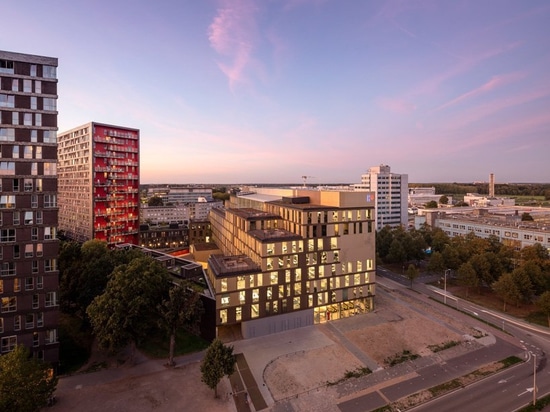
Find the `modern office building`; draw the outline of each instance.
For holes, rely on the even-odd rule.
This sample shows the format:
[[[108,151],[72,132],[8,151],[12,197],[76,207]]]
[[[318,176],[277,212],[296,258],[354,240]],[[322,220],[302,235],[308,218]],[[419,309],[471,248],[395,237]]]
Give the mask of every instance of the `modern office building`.
[[[56,235],[58,223],[56,164],[57,160],[57,58],[0,51],[0,288],[0,354],[8,353],[20,344],[25,345],[35,357],[54,363],[59,359],[59,347],[57,330],[59,317],[58,298],[58,271],[57,262],[59,243]]]
[[[59,221],[59,229],[70,239],[81,242],[93,239],[104,240],[111,246],[121,243],[139,244],[139,130],[130,128],[91,122],[60,134],[58,141]]]
[[[408,175],[392,173],[389,165],[381,165],[374,167],[370,167],[367,172],[361,176],[361,183],[353,185],[354,189],[360,191],[370,191],[375,193],[376,201],[376,229],[379,230],[385,226],[396,227],[401,226],[408,227]]]
[[[228,209],[212,209],[210,215],[213,239],[224,255],[211,255],[208,264],[208,273],[216,298],[216,324],[218,333],[238,333],[245,338],[259,336],[355,315],[373,310],[375,289],[375,252],[374,197],[371,193],[348,191],[326,191],[294,188],[273,190],[271,192],[232,196]]]

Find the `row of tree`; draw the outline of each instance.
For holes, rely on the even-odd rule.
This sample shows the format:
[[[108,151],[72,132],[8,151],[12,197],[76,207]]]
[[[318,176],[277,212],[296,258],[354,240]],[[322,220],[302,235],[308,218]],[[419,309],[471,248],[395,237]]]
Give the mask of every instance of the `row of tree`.
[[[492,289],[503,301],[505,311],[507,303],[519,304],[537,302],[545,292],[550,291],[550,258],[547,250],[540,244],[529,246],[517,251],[510,246],[503,244],[496,235],[485,238],[476,237],[473,232],[465,236],[449,237],[442,229],[425,226],[418,230],[414,229],[407,231],[402,228],[391,229],[387,226],[377,233],[377,254],[382,261],[388,263],[400,263],[404,265],[411,261],[419,262],[427,259],[427,271],[434,273],[443,273],[449,269],[458,283],[466,287],[467,291],[475,287],[480,293],[486,289]],[[407,276],[414,276],[416,272],[407,270]]]
[[[506,196],[545,196],[546,200],[550,200],[550,184],[529,183],[507,184],[495,184],[495,190],[496,194]],[[489,185],[486,181],[481,183],[439,183],[415,184],[410,186],[423,187],[435,187],[437,194],[465,194],[470,193],[489,194]]]

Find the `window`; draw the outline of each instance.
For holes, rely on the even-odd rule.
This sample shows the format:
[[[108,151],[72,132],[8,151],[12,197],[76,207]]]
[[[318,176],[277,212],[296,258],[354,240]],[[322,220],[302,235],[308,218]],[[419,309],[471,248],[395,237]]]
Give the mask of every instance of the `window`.
[[[17,311],[17,301],[16,297],[12,296],[13,297],[2,297],[2,307],[1,309],[2,313],[13,312]]]
[[[36,288],[39,289],[43,289],[43,276],[37,276],[36,279]],[[34,261],[33,263],[35,263]]]
[[[25,315],[25,329],[30,329],[34,328],[34,315],[33,313],[29,313]]]
[[[32,300],[32,305],[33,309],[37,309],[39,306],[39,294],[34,294]]]
[[[0,333],[3,333],[4,331],[4,319],[2,318],[0,318]]]
[[[47,344],[52,344],[57,343],[57,329],[51,329],[46,331],[45,342]]]
[[[38,126],[42,126],[42,114],[38,113],[35,113],[35,125]]]
[[[2,262],[1,265],[0,276],[15,276],[16,274],[16,267],[15,262]]]
[[[42,180],[41,178],[37,178],[36,180],[35,178],[35,183],[36,191],[41,192],[42,192],[43,188],[42,184]]]
[[[45,272],[52,272],[57,270],[57,261],[54,257],[54,259],[48,259],[44,260],[44,264]]]
[[[12,351],[16,348],[17,344],[17,336],[11,336],[7,337],[2,337],[0,343],[0,349],[2,353],[7,353]]]
[[[0,279],[0,294],[3,294],[4,293],[3,280]],[[0,332],[2,332],[1,330]]]
[[[56,163],[54,162],[45,162],[44,165],[44,175],[56,175]]]
[[[1,161],[0,164],[0,175],[15,175],[15,162]]]
[[[42,211],[36,211],[36,223],[38,224],[42,224],[43,222],[43,216]]]
[[[30,108],[34,110],[38,109],[37,108],[37,97],[33,96],[30,99]]]
[[[32,64],[31,66],[30,64],[30,76],[36,77],[37,75],[37,65]]]
[[[57,300],[57,292],[47,292],[45,298],[45,306],[48,307],[56,306],[58,305]]]
[[[221,306],[229,306],[230,302],[230,298],[229,294],[225,294],[221,296]]]
[[[0,94],[0,107],[13,108],[14,108],[15,104],[15,96],[12,95]]]
[[[18,316],[14,316],[14,330],[18,331],[21,330],[21,316],[17,315]]]
[[[44,208],[53,208],[57,207],[57,200],[56,195],[44,195]]]
[[[19,79],[12,79],[12,86],[11,90],[14,91],[19,91]]]
[[[15,141],[15,130],[12,128],[0,128],[0,141]]]
[[[43,75],[42,77],[46,78],[50,78],[55,79],[56,77],[56,67],[54,66],[43,65]]]
[[[50,130],[48,131],[44,131],[43,134],[43,142],[46,143],[56,143],[57,140],[56,135],[56,131]]]
[[[45,227],[44,230],[44,240],[50,240],[55,239],[56,235],[56,227]]]
[[[33,335],[33,347],[35,347],[39,346],[39,336],[38,332],[34,332]]]
[[[32,162],[34,163],[31,163],[31,175],[37,175],[38,173],[37,163],[36,162]]]
[[[37,141],[37,130],[31,130],[31,142],[32,142],[36,143]]]
[[[19,123],[19,112],[12,112],[12,125],[18,125]]]
[[[33,208],[37,208],[38,206],[38,196],[36,195],[32,195],[31,198],[31,207]]]
[[[12,242],[16,241],[15,229],[11,228],[9,229],[1,229],[0,232],[0,242]]]
[[[24,79],[23,82],[23,92],[31,93],[32,91],[32,80],[28,79]]]
[[[14,292],[20,292],[21,290],[21,283],[19,278],[15,278],[14,280],[13,278],[13,288]]]
[[[37,245],[36,243],[36,255],[37,257],[41,257],[43,254],[43,247],[42,243],[38,243]]]
[[[13,214],[13,224],[15,225],[19,225],[20,223],[20,212],[18,211],[14,211]]]
[[[13,246],[13,257],[16,259],[20,258],[20,248],[18,244],[14,245]]]
[[[36,314],[36,326],[39,327],[43,327],[44,323],[44,314],[41,312],[40,312]]]
[[[27,192],[32,192],[33,190],[33,180],[30,178],[25,178],[24,181],[24,191]]]
[[[32,227],[31,230],[31,240],[36,241],[38,240],[38,228],[36,227]]]
[[[32,212],[27,212],[29,211],[25,212],[25,218],[22,220],[24,221],[26,225],[32,225],[34,220],[32,216]]]
[[[28,145],[30,146],[25,146],[24,149],[23,157],[26,159],[32,159],[32,146]]]
[[[26,291],[35,289],[34,288],[34,278],[32,277],[29,277],[25,278],[25,289]]]
[[[32,273],[38,273],[38,261],[33,261],[32,264]],[[38,284],[37,286],[38,288],[42,288],[40,287],[38,287]]]
[[[42,93],[41,85],[41,81],[37,80],[35,82],[35,93],[39,94]]]
[[[24,114],[23,124],[28,126],[32,126],[32,113],[24,113],[23,116]]]
[[[42,159],[42,146],[35,146],[35,158],[38,159]]]
[[[50,98],[44,98],[43,101],[43,110],[54,111],[56,110],[56,99]]]
[[[26,244],[25,247],[25,252],[24,254],[25,258],[32,258],[33,256],[33,244]]]

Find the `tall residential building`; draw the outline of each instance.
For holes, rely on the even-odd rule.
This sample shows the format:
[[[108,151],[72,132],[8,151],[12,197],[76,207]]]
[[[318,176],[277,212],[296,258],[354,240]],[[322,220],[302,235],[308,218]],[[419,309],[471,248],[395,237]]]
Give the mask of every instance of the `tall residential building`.
[[[58,271],[57,262],[59,243],[56,234],[58,222],[57,193],[57,142],[57,58],[0,51],[0,280],[0,350],[2,354],[9,352],[19,344],[25,345],[35,357],[54,363],[59,359],[59,348],[57,330],[59,317],[58,300]]]
[[[401,225],[407,228],[408,222],[408,174],[401,174],[391,173],[390,166],[386,165],[382,165],[374,167],[370,167],[367,172],[361,176],[361,183],[353,185],[354,189],[360,191],[370,191],[375,193],[376,201],[376,229],[379,230],[388,225],[391,227],[397,227]]]
[[[228,209],[212,209],[210,213],[213,239],[223,255],[212,255],[208,262],[208,275],[216,298],[216,325],[219,334],[239,334],[248,338],[352,316],[373,310],[375,290],[375,255],[374,198],[371,193],[347,191],[331,191],[300,189],[276,189],[270,192],[233,196]]]
[[[139,244],[139,130],[135,129],[92,122],[60,134],[58,150],[59,164],[58,170],[59,188],[59,227],[69,239],[81,242],[93,239],[104,240],[111,246],[121,243]]]

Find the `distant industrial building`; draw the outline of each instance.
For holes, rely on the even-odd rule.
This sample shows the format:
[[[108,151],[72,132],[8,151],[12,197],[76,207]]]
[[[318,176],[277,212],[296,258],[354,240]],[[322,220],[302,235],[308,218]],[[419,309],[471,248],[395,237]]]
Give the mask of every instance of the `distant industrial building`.
[[[231,333],[249,338],[365,313],[374,309],[375,282],[375,246],[374,197],[372,193],[314,190],[301,188],[287,189],[274,189],[256,188],[255,192],[231,197],[228,209],[213,209],[210,214],[213,239],[224,255],[212,255],[208,262],[208,275],[216,298],[216,324],[219,334]]]
[[[57,238],[58,221],[57,172],[57,74],[58,58],[0,51],[0,297],[1,301],[0,320],[0,354],[8,353],[18,345],[26,345],[33,357],[56,363],[59,359],[58,325],[59,321],[59,277],[58,264],[59,242]]]
[[[431,187],[409,187],[408,192],[408,203],[410,207],[420,207],[424,206],[428,203],[434,201],[438,203],[443,195],[435,193],[435,187]],[[448,204],[451,205],[453,201],[452,196],[448,195]]]
[[[139,244],[139,130],[125,127],[91,122],[60,134],[58,149],[59,165],[58,169],[59,189],[59,227],[67,238],[80,242],[95,239],[105,241],[110,247],[119,243]]]
[[[408,175],[392,173],[389,165],[381,165],[374,167],[370,167],[367,172],[361,176],[361,183],[352,185],[356,191],[363,191],[374,192],[376,205],[376,230],[380,230],[385,226],[389,226],[393,228],[400,226],[408,227]]]

